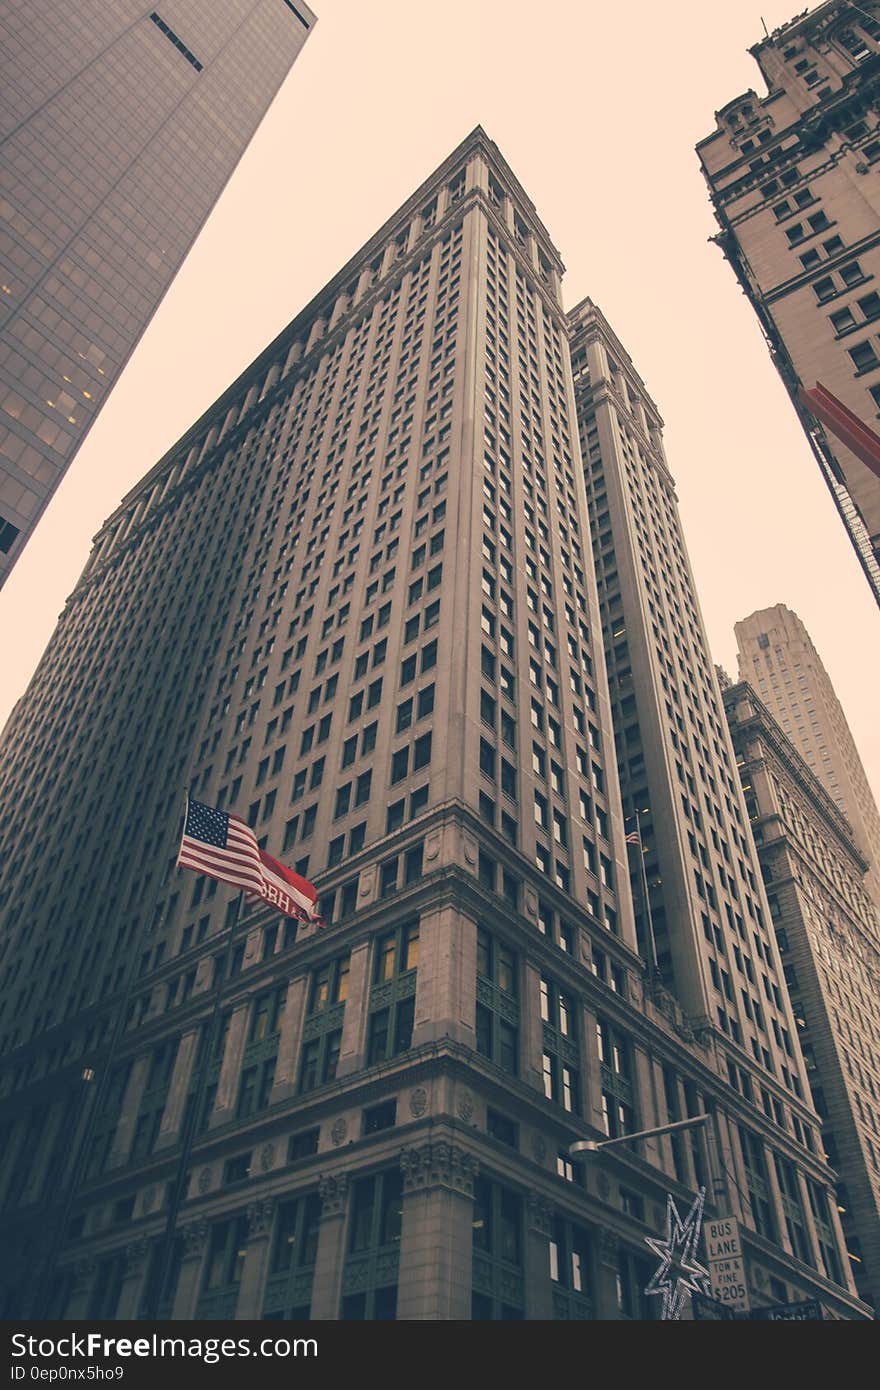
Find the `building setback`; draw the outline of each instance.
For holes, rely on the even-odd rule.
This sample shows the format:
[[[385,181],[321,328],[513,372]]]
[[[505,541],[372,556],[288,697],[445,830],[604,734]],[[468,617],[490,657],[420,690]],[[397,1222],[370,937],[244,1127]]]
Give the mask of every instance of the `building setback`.
[[[647,990],[632,905],[560,280],[563,266],[533,206],[495,146],[478,127],[132,492],[105,526],[33,681],[6,730],[0,786],[4,920],[0,1030],[0,1196],[6,1316],[36,1307],[69,1317],[632,1318],[656,1316],[644,1237],[662,1230],[667,1191],[685,1205],[704,1181],[715,1204],[766,1232],[749,1238],[755,1302],[816,1295],[838,1317],[864,1313],[841,1266],[840,1234],[810,1110],[790,1082],[764,1078],[769,1114],[722,1070],[713,1030],[692,1026],[673,996]],[[243,812],[269,850],[317,883],[327,928],[301,927],[174,866],[183,787],[210,804]],[[707,1150],[691,1135],[580,1166],[567,1156],[573,1140],[631,1131],[706,1110],[712,1115]],[[799,1079],[803,1066],[795,1040],[785,1065]],[[742,1052],[743,1075],[762,1064]]]
[[[621,791],[627,831],[640,839],[630,852],[638,940],[645,959],[657,961],[661,998],[668,993],[679,1001],[697,1035],[714,1053],[719,1070],[750,1109],[726,1130],[722,1165],[734,1190],[730,1198],[757,1235],[762,1259],[765,1240],[777,1241],[798,1259],[809,1260],[808,1225],[814,1224],[832,1278],[842,1278],[832,1232],[835,1221],[804,1174],[795,1175],[805,1153],[817,1154],[817,1133],[794,1023],[681,528],[673,482],[663,450],[661,417],[625,350],[598,309],[588,299],[571,311],[571,358]],[[748,1276],[756,1289],[767,1285],[758,1270]],[[784,1156],[778,1145],[784,1138],[798,1158]]]
[[[48,0],[37,7],[28,0],[6,0],[0,23],[0,585],[16,560],[307,38],[316,19],[307,5],[275,0],[167,0],[156,10],[138,0]]]
[[[726,688],[723,696],[777,939],[792,1000],[814,1104],[823,1121],[822,1142],[832,1167],[839,1171],[838,1204],[857,1287],[863,1300],[880,1306],[880,1062],[877,1045],[880,1016],[880,926],[876,908],[863,886],[864,864],[844,818],[750,685],[744,681]]]
[[[867,862],[865,887],[880,907],[880,814],[844,713],[824,665],[799,617],[783,604],[756,612],[735,625],[740,679],[748,681],[849,822],[856,845]]]
[[[880,416],[880,300],[874,280],[880,270],[880,201],[876,173],[880,150],[877,104],[880,93],[880,4],[829,0],[777,29],[750,49],[769,91],[761,97],[751,89],[716,112],[716,130],[696,146],[721,231],[716,238],[759,319],[774,362],[783,379],[876,598],[880,599],[880,478],[824,425],[798,395],[820,383],[863,423],[878,432]]]

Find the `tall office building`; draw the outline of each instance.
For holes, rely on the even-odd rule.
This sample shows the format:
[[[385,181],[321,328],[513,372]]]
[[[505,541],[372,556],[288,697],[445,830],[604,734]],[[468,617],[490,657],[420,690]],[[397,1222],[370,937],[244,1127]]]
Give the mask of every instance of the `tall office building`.
[[[747,681],[724,688],[723,698],[778,944],[791,997],[815,1107],[822,1118],[822,1145],[839,1177],[837,1196],[851,1264],[860,1295],[876,1308],[880,1305],[880,1047],[880,917],[862,883],[865,864],[837,807]]]
[[[738,1128],[739,1187],[750,1194],[751,1224],[761,1237],[779,1233],[762,1201],[774,1191],[785,1207],[784,1224],[792,1252],[804,1258],[801,1221],[790,1201],[800,1189],[777,1145],[784,1134],[798,1155],[816,1151],[815,1124],[790,1005],[683,538],[673,482],[663,450],[661,418],[631,360],[599,310],[588,299],[570,312],[571,356],[623,808],[629,832],[637,837],[631,869],[638,938],[643,956],[656,961],[661,982],[680,1002],[700,1037],[713,1046],[723,1075],[751,1109]],[[828,1273],[840,1277],[829,1247]],[[760,1133],[750,1128],[760,1115]]]
[[[877,101],[880,94],[880,4],[829,0],[777,29],[750,49],[768,89],[766,97],[749,90],[716,112],[716,130],[696,146],[721,230],[716,238],[758,316],[774,362],[788,391],[876,598],[880,600],[880,476],[831,429],[799,394],[821,384],[859,421],[877,431],[880,414],[880,298],[873,280],[880,270],[880,201],[875,174],[880,153]]]
[[[756,612],[735,625],[740,680],[748,680],[850,824],[856,844],[867,862],[866,888],[880,907],[880,814],[844,713],[827,672],[800,618],[783,604]]]
[[[12,567],[316,22],[307,5],[284,0],[164,0],[157,11],[139,0],[49,0],[37,6],[27,0],[7,0],[0,15],[0,585]]]
[[[750,1094],[761,1061],[744,1053],[734,1087],[709,1029],[696,1032],[673,997],[648,989],[634,923],[560,283],[562,264],[533,206],[495,146],[477,128],[129,495],[105,527],[5,739],[1,793],[6,935],[2,949],[0,1218],[6,1314],[34,1303],[65,1316],[393,1318],[637,1318],[658,1313],[644,1237],[662,1232],[668,1191],[686,1208],[704,1182],[714,1211],[735,1211],[751,1230],[749,1278],[754,1302],[817,1296],[836,1316],[860,1316],[810,1112],[798,1095],[798,1048]],[[240,915],[227,888],[173,867],[184,786],[212,805],[240,809],[268,848],[317,883],[328,927],[303,929],[258,904]],[[581,1165],[568,1156],[574,1139],[621,1134],[708,1112],[708,1144],[691,1132]]]

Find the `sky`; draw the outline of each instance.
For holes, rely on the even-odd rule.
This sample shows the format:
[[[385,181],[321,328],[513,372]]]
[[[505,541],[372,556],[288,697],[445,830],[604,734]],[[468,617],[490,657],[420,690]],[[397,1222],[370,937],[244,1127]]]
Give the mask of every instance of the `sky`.
[[[716,227],[693,145],[714,130],[714,112],[749,87],[765,91],[749,49],[764,33],[758,0],[707,6],[703,0],[631,0],[624,6],[569,0],[446,0],[442,7],[415,0],[313,0],[318,24],[0,595],[0,725],[23,693],[89,554],[91,539],[128,490],[478,123],[497,144],[535,205],[568,269],[562,286],[566,308],[588,295],[607,315],[664,417],[666,448],[713,658],[736,677],[734,622],[757,609],[784,602],[801,616],[832,679],[878,799],[880,791],[880,726],[876,717],[880,664],[880,614],[763,341],[756,318],[720,251],[709,240]],[[770,31],[798,13],[796,0],[760,0]]]

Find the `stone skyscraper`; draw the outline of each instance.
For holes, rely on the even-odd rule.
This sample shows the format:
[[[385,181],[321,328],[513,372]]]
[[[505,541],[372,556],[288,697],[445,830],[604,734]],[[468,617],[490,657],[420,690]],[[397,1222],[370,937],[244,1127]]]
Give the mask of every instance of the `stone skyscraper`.
[[[782,604],[755,613],[735,625],[740,679],[748,680],[851,825],[856,844],[867,862],[866,887],[880,908],[880,814],[842,707],[819,655],[799,617]]]
[[[632,849],[632,887],[641,952],[658,963],[662,991],[677,997],[702,1044],[710,1049],[748,1113],[731,1118],[724,1135],[724,1166],[735,1187],[734,1204],[758,1235],[776,1241],[799,1261],[810,1260],[810,1241],[817,1239],[825,1252],[827,1277],[851,1279],[840,1267],[833,1230],[837,1221],[801,1164],[820,1160],[816,1128],[790,1003],[685,545],[674,487],[662,443],[662,420],[630,358],[599,310],[588,299],[570,312],[571,357],[623,809],[628,831],[640,839]]]
[[[830,797],[747,681],[725,688],[723,696],[777,940],[781,951],[814,1104],[822,1119],[822,1145],[839,1177],[837,1195],[850,1263],[861,1296],[875,1307],[880,1306],[880,1026],[880,917],[862,882],[865,864],[854,843],[849,827]]]
[[[164,0],[157,10],[140,0],[6,0],[0,15],[0,537],[0,585],[4,581],[308,36],[315,19],[307,5],[286,0]]]
[[[668,1191],[683,1205],[706,1182],[713,1211],[737,1211],[747,1228],[753,1302],[814,1295],[841,1317],[863,1313],[847,1276],[813,1115],[796,1091],[803,1069],[796,1043],[770,1042],[775,1075],[747,1052],[722,1067],[714,1031],[648,984],[635,929],[560,281],[562,263],[532,204],[495,146],[477,128],[124,500],[105,526],[42,662],[5,735],[0,791],[3,880],[0,1215],[5,1315],[39,1304],[64,1317],[632,1318],[656,1316],[645,1237],[661,1232]],[[239,914],[228,888],[174,867],[183,787],[246,816],[268,849],[317,884],[328,927],[303,929],[258,905]],[[618,1135],[708,1112],[708,1144],[692,1133],[580,1165],[568,1156],[573,1140]],[[774,973],[756,886],[749,885],[756,976]],[[789,1027],[782,997],[759,1005],[779,1029]]]
[[[783,379],[876,598],[880,601],[880,475],[832,431],[799,393],[822,385],[863,424],[880,431],[880,299],[875,282],[880,266],[880,195],[877,184],[880,138],[877,109],[880,92],[880,4],[830,0],[775,30],[751,49],[768,89],[766,96],[748,90],[716,112],[717,129],[697,146],[721,231],[716,238],[758,316],[774,362]]]

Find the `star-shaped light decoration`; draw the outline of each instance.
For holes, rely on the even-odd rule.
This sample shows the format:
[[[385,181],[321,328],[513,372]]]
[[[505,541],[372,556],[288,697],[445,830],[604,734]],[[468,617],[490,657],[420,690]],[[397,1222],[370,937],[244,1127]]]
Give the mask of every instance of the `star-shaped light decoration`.
[[[647,1296],[662,1295],[662,1319],[677,1320],[681,1318],[686,1298],[694,1292],[710,1295],[709,1270],[697,1261],[696,1255],[701,1233],[705,1188],[701,1188],[684,1220],[680,1217],[671,1193],[667,1198],[666,1239],[646,1238],[646,1242],[661,1262],[644,1291]]]

